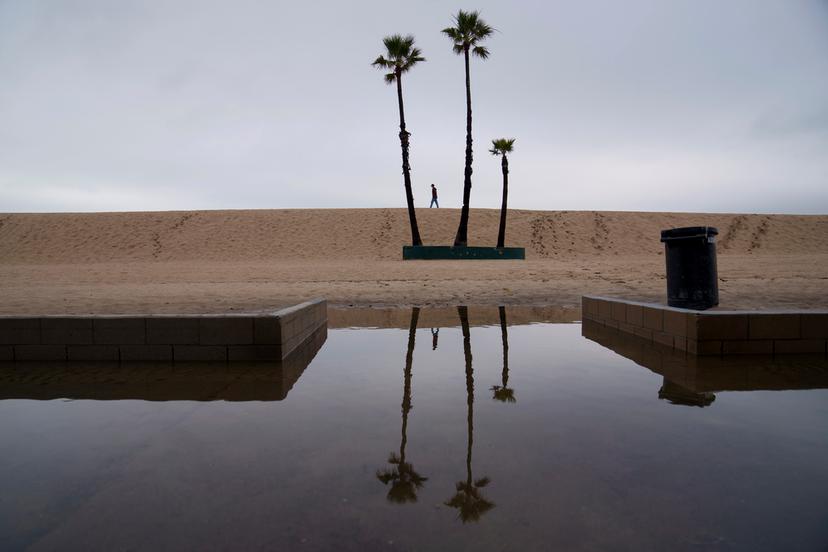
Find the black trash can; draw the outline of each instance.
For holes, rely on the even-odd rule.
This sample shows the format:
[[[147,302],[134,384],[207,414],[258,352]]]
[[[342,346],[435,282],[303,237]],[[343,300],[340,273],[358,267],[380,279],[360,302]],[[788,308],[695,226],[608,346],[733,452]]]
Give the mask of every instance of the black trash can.
[[[668,229],[661,232],[661,240],[665,245],[666,272],[668,297],[668,306],[702,310],[718,305],[718,284],[715,235],[719,234],[717,228],[703,226]]]

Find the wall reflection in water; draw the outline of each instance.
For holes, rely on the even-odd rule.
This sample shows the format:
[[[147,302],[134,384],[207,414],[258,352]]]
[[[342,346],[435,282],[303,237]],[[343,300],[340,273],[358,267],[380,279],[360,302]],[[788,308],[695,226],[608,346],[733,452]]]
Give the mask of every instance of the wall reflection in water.
[[[631,336],[585,319],[582,325],[582,335],[643,367],[663,376],[663,383],[658,393],[658,397],[673,404],[702,407],[710,406],[716,399],[715,392],[726,391],[788,390],[821,389],[828,388],[828,374],[827,363],[824,355],[740,356],[714,357],[693,355]]]
[[[281,362],[212,362],[167,363],[53,362],[0,363],[0,399],[54,400],[62,398],[96,400],[195,401],[278,401],[283,400],[322,347],[327,338],[327,327],[321,327]]]

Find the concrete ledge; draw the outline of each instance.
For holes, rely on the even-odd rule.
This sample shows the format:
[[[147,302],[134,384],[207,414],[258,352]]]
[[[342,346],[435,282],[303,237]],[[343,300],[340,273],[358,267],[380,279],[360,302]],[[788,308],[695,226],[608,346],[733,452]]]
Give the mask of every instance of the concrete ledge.
[[[123,345],[119,347],[121,361],[140,361],[163,362],[168,362],[173,360],[172,345],[165,345],[155,344],[153,345]]]
[[[73,361],[76,360],[115,361],[120,361],[120,352],[118,347],[114,345],[71,345],[67,347],[67,360]]]
[[[271,313],[251,315],[90,316],[0,317],[0,360],[130,361],[227,361],[282,360],[311,337],[317,329],[327,325],[327,305],[324,299],[316,299]]]
[[[828,311],[807,310],[739,311],[702,311],[596,296],[582,296],[582,318],[589,321],[669,347],[697,355],[779,354],[828,353]]]
[[[502,248],[473,246],[469,247],[437,246],[403,246],[403,260],[458,260],[465,259],[488,260],[525,260],[525,248],[519,247],[506,247]]]
[[[146,318],[146,344],[195,345],[199,344],[199,320],[195,318],[182,318],[178,317],[164,318],[157,318]]]
[[[265,362],[212,363],[208,362],[134,362],[127,368],[117,362],[84,361],[69,363],[64,361],[28,363],[0,362],[0,399],[53,400],[63,398],[93,400],[125,400],[163,401],[180,400],[211,401],[277,401],[285,399],[324,343],[327,335],[327,326],[321,326],[310,338],[285,359]],[[172,346],[165,345],[169,353],[168,360],[172,359]]]
[[[64,345],[19,345],[14,347],[14,360],[25,361],[62,361],[67,360],[67,347]]]
[[[41,332],[40,319],[36,318],[26,318],[12,317],[4,318],[0,317],[0,344],[5,345],[41,344]]]
[[[196,361],[206,361],[210,362],[225,361],[228,359],[227,352],[227,346],[213,345],[178,345],[173,347],[173,360],[177,362]]]

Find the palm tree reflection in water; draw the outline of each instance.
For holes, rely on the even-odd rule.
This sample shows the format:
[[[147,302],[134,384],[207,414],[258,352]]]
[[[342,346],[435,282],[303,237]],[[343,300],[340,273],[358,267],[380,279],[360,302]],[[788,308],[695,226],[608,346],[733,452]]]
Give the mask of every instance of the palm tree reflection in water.
[[[401,441],[399,455],[392,452],[389,456],[388,463],[392,466],[383,470],[377,470],[376,477],[385,485],[391,484],[386,498],[391,502],[400,504],[417,502],[417,493],[427,479],[416,472],[411,464],[406,461],[405,451],[407,442],[407,431],[408,413],[412,409],[411,394],[412,367],[415,338],[420,308],[414,307],[411,314],[408,342],[404,374],[404,390],[402,406],[402,420]]]
[[[493,392],[493,399],[506,403],[516,403],[516,398],[514,394],[514,390],[508,387],[509,368],[508,367],[508,332],[507,328],[505,307],[501,306],[499,311],[503,356],[502,385],[498,386],[496,385],[490,388]]]
[[[462,328],[465,364],[467,397],[467,431],[468,437],[466,465],[467,475],[466,480],[456,482],[456,493],[444,504],[458,510],[459,517],[463,523],[479,521],[483,514],[492,509],[496,505],[484,497],[480,490],[489,484],[490,480],[487,476],[474,481],[472,473],[473,419],[474,385],[468,316],[467,307],[462,306],[457,308]]]

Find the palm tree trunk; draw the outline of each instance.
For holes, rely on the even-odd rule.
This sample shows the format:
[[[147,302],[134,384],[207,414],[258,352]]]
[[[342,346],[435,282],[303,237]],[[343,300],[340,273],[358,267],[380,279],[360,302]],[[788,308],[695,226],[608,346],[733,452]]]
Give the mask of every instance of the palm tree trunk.
[[[411,317],[409,332],[407,352],[405,361],[404,380],[404,393],[402,405],[402,424],[401,435],[400,456],[401,466],[405,461],[405,450],[407,442],[407,428],[408,414],[412,407],[411,402],[411,388],[412,372],[413,354],[415,343],[416,330],[418,325],[419,307],[413,307]]]
[[[502,171],[503,179],[502,200],[498,235],[497,248],[501,248],[505,247],[505,237],[506,225],[507,207],[508,185],[508,175],[509,171],[508,166],[508,160],[505,152],[502,156]]]
[[[461,211],[461,218],[454,244],[455,248],[459,246],[463,247],[467,246],[468,239],[469,206],[472,183],[471,179],[473,170],[472,167],[473,160],[472,141],[472,112],[470,80],[469,49],[467,46],[464,51],[466,86],[467,120],[466,131],[466,142],[465,159],[464,182],[463,203]]]
[[[467,307],[459,306],[458,313],[460,318],[463,337],[464,354],[466,375],[467,401],[467,433],[468,437],[467,446],[467,457],[466,461],[467,469],[467,482],[469,490],[472,485],[472,458],[473,436],[473,417],[474,385],[470,336]]]
[[[504,389],[508,387],[508,350],[509,348],[505,307],[499,306],[499,312],[502,342],[503,360],[502,381],[502,385]]]
[[[407,205],[412,237],[412,245],[417,246],[422,245],[415,213],[413,195],[410,175],[409,154],[409,134],[406,130],[403,101],[401,81],[401,70],[396,70],[396,76],[400,121],[400,131],[399,135],[402,151],[402,165]]]

